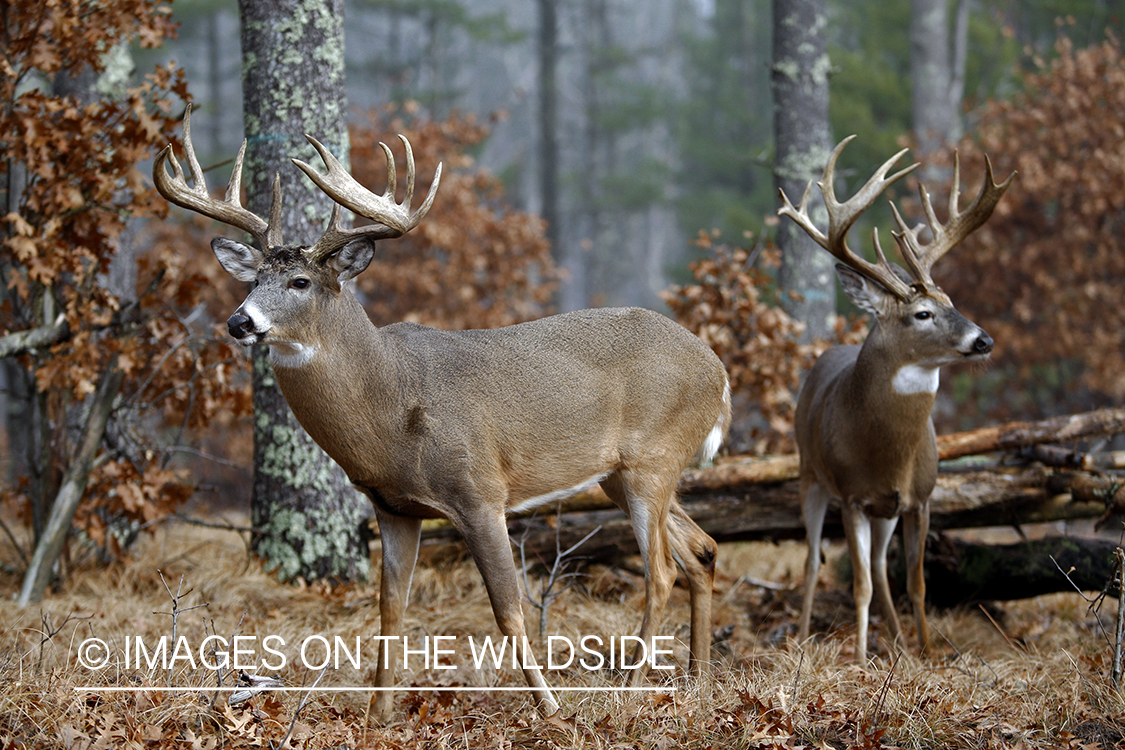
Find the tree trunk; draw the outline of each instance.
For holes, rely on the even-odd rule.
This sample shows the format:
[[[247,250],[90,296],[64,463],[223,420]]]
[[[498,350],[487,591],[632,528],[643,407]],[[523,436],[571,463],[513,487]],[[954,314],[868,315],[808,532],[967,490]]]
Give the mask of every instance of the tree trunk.
[[[912,112],[914,132],[919,155],[923,157],[945,146],[956,136],[958,117],[957,108],[959,101],[954,102],[954,76],[952,64],[947,0],[912,0],[911,27],[910,31],[911,47]],[[928,182],[932,177],[924,174],[919,178]]]
[[[319,158],[303,136],[312,133],[346,164],[349,146],[345,114],[342,0],[240,0],[244,109],[248,146],[246,155],[248,207],[260,216],[268,216],[273,176],[279,173],[283,192],[282,234],[287,244],[309,244],[320,234],[332,203],[288,161],[295,157],[317,165]],[[261,530],[254,547],[284,579],[328,577],[349,580],[366,577],[370,563],[361,525],[370,510],[368,501],[353,489],[341,469],[316,445],[292,415],[274,379],[266,348],[259,345],[253,355],[255,472],[251,505],[254,527]]]
[[[561,238],[558,175],[559,152],[558,135],[557,91],[558,25],[556,0],[538,0],[538,12],[539,28],[538,32],[539,136],[539,168],[541,204],[541,215],[546,223],[546,235],[556,262],[560,266],[567,265]],[[562,289],[560,298],[572,299],[573,295]],[[571,282],[563,281],[564,287]]]
[[[774,45],[772,74],[776,152],[774,169],[776,185],[795,200],[802,194],[809,180],[820,177],[830,151],[830,137],[828,119],[828,85],[829,65],[826,30],[827,18],[824,0],[774,0]],[[833,329],[835,313],[834,259],[794,223],[786,221],[778,225],[777,242],[783,254],[778,283],[783,293],[782,304],[790,316],[807,324],[803,339],[828,338]],[[822,201],[815,199],[809,209],[814,221],[821,226],[828,224]]]

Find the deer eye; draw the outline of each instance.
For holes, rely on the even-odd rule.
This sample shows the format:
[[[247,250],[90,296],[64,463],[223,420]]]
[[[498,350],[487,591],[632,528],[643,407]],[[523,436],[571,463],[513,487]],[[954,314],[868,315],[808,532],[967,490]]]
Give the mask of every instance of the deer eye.
[[[289,284],[290,288],[300,290],[304,290],[310,287],[311,282],[308,278],[298,277],[291,280]]]
[[[917,320],[922,321],[928,320],[933,318],[933,313],[929,311],[924,310],[915,313],[913,317]]]

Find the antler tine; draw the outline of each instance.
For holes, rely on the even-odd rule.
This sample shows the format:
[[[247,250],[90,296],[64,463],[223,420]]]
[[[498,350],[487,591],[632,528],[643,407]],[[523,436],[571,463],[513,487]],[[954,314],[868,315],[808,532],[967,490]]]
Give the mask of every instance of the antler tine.
[[[183,129],[184,154],[191,172],[192,186],[188,185],[184,171],[176,159],[171,145],[166,146],[156,157],[153,167],[153,181],[158,191],[169,202],[242,230],[254,236],[263,250],[280,242],[280,188],[275,179],[271,219],[267,222],[241,205],[241,174],[246,145],[244,141],[235,162],[225,195],[225,200],[215,200],[208,191],[203,171],[196,156],[191,137],[190,122],[191,104],[185,110]],[[170,164],[172,175],[167,171]]]
[[[920,163],[915,163],[887,177],[887,173],[909,150],[902,149],[882,164],[863,186],[853,196],[843,203],[836,202],[833,187],[835,163],[844,146],[856,136],[852,135],[844,139],[834,150],[825,173],[826,186],[822,185],[822,191],[827,190],[825,194],[826,204],[831,206],[830,217],[834,211],[839,215],[833,219],[838,222],[839,231],[842,238],[862,213],[868,209],[878,196],[884,192],[887,187],[919,167]]]
[[[404,204],[409,207],[412,203],[415,184],[415,163],[411,145],[406,137],[399,133],[398,138],[402,141],[407,159],[407,179],[406,192],[404,198]],[[393,158],[389,157],[389,163],[393,165]]]
[[[324,258],[353,239],[367,237],[377,240],[401,236],[415,227],[430,210],[440,182],[442,166],[438,164],[432,184],[424,202],[414,213],[410,211],[415,182],[415,165],[411,148],[407,138],[400,136],[406,148],[407,162],[407,176],[406,194],[403,203],[396,202],[397,172],[393,155],[389,147],[380,142],[388,163],[387,189],[380,196],[362,186],[320,142],[311,136],[305,135],[324,161],[327,171],[324,175],[304,162],[296,159],[292,162],[335,202],[328,228],[318,241],[306,251],[311,257]],[[342,229],[339,224],[341,206],[378,223],[353,229]]]
[[[379,145],[383,151],[387,162],[387,185],[382,195],[392,201],[397,191],[397,168],[393,154],[390,148],[385,143],[380,141]],[[412,175],[413,165],[412,158],[408,164],[408,170]],[[409,200],[405,200],[405,205],[409,210]]]
[[[808,202],[814,181],[809,179],[804,191],[798,208],[794,207],[783,189],[779,188],[779,195],[784,205],[777,214],[790,217],[816,241],[823,247],[828,248],[828,236],[819,230],[812,221],[808,213]]]
[[[807,186],[799,207],[795,210],[782,190],[783,207],[777,213],[791,218],[814,239],[844,264],[883,285],[896,296],[905,299],[911,295],[910,287],[896,274],[884,255],[875,232],[874,241],[878,263],[872,263],[854,253],[847,244],[846,234],[857,219],[887,187],[918,167],[917,162],[887,177],[892,167],[908,151],[904,149],[886,161],[852,197],[843,202],[837,200],[834,189],[836,163],[843,149],[855,136],[851,135],[841,141],[833,150],[827,162],[822,179],[818,183],[824,198],[829,220],[827,235],[816,228],[808,214],[808,199],[812,182]]]
[[[985,173],[981,189],[965,212],[959,210],[960,182],[959,155],[955,153],[953,181],[950,192],[948,220],[944,225],[938,220],[929,195],[924,186],[919,187],[920,198],[927,222],[934,236],[929,243],[923,244],[920,240],[921,224],[910,231],[895,208],[895,216],[901,232],[894,234],[904,259],[910,267],[911,274],[925,287],[934,287],[930,272],[934,263],[986,222],[1015,176],[1015,171],[1001,184],[996,184],[990,159],[986,156]]]

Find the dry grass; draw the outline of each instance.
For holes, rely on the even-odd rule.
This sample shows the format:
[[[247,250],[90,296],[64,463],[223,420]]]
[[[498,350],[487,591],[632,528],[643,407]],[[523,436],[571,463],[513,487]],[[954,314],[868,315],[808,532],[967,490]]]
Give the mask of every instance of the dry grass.
[[[94,673],[78,664],[79,645],[88,637],[102,638],[119,657],[126,637],[142,636],[147,644],[172,633],[171,599],[158,570],[174,592],[183,575],[180,610],[175,630],[195,646],[209,634],[278,635],[293,645],[314,634],[365,639],[379,632],[374,587],[282,587],[249,559],[242,540],[234,533],[171,524],[141,546],[130,564],[78,569],[38,608],[0,610],[0,747],[277,747],[290,728],[293,747],[786,747],[1025,748],[1114,746],[1125,729],[1122,695],[1108,684],[1110,649],[1081,596],[1056,595],[994,609],[992,622],[979,611],[933,613],[933,624],[951,641],[929,659],[880,653],[866,670],[850,665],[852,611],[842,587],[824,585],[817,617],[823,637],[801,647],[783,633],[795,620],[799,591],[765,589],[739,577],[799,584],[802,552],[798,545],[732,544],[721,549],[715,624],[734,627],[730,639],[716,646],[714,677],[699,685],[683,678],[684,646],[675,648],[676,669],[653,679],[659,691],[626,694],[589,691],[620,684],[618,674],[572,669],[548,672],[551,685],[585,689],[560,694],[563,710],[549,721],[539,718],[522,692],[398,693],[396,716],[386,727],[365,720],[365,694],[318,692],[298,711],[306,693],[272,693],[232,708],[209,692],[172,693],[155,686],[169,685],[167,671],[114,665]],[[473,670],[465,639],[497,634],[480,577],[469,561],[434,557],[420,564],[406,624],[412,646],[427,635],[456,636],[455,670],[416,670],[402,678],[413,686],[523,686],[515,670]],[[618,635],[634,633],[643,603],[641,580],[632,572],[594,568],[551,608],[550,632],[577,640],[584,634]],[[369,685],[371,662],[324,673],[319,687]],[[215,671],[179,662],[170,679],[175,686],[215,686]],[[676,589],[664,631],[686,639],[687,594]],[[0,557],[0,586],[8,598],[19,589],[16,560]],[[279,674],[289,686],[312,685],[318,674],[290,663]],[[152,688],[118,693],[74,690],[85,685]]]

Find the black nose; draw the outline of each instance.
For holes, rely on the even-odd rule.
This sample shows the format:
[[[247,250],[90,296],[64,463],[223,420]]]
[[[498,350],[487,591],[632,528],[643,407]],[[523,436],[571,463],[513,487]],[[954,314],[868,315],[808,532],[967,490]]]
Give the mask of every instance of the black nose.
[[[241,339],[252,333],[252,322],[250,318],[237,312],[228,318],[227,324],[230,335],[236,339]]]
[[[986,333],[982,333],[973,343],[973,352],[977,354],[987,354],[992,351],[994,343],[993,339]]]

